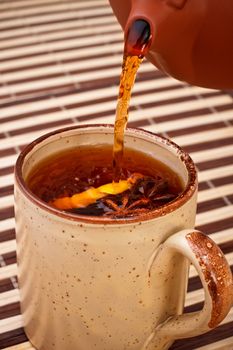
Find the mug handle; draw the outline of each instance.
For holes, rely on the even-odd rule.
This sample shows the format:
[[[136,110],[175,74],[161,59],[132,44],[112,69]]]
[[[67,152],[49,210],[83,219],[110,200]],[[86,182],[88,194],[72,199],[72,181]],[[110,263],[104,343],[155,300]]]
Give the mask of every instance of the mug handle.
[[[216,327],[225,317],[228,313],[232,305],[233,299],[233,282],[231,270],[223,253],[214,241],[206,235],[199,231],[195,230],[183,230],[171,236],[159,247],[153,260],[153,265],[157,261],[162,262],[169,250],[171,254],[179,253],[185,257],[193,264],[197,271],[201,280],[205,294],[205,300],[203,309],[197,312],[187,313],[170,317],[163,323],[158,326],[148,339],[143,349],[154,349],[153,340],[160,338],[166,338],[172,340],[196,336],[206,332]]]

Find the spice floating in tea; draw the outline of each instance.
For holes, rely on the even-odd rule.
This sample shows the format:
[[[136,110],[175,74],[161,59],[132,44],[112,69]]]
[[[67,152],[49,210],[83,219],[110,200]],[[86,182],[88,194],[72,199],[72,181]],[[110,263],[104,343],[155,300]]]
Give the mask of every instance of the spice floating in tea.
[[[168,183],[164,180],[148,176],[144,176],[135,172],[126,180],[120,180],[119,183],[111,183],[103,185],[97,188],[91,188],[83,192],[75,194],[70,197],[62,197],[50,202],[51,205],[58,209],[65,210],[76,210],[76,213],[84,213],[91,210],[94,212],[95,206],[101,204],[102,208],[105,207],[105,216],[113,218],[125,218],[142,214],[148,212],[153,209],[167,203],[176,198],[176,194],[168,192]]]
[[[55,207],[59,209],[71,209],[87,207],[87,206],[96,202],[96,201],[109,195],[115,195],[120,194],[126,191],[131,189],[134,184],[139,180],[144,177],[140,174],[134,173],[126,180],[121,180],[117,183],[113,182],[111,183],[105,184],[97,188],[92,187],[87,190],[80,193],[75,194],[69,197],[70,196],[63,197],[53,200],[50,204]]]
[[[125,43],[121,77],[120,78],[120,83],[119,92],[116,111],[116,115],[114,129],[113,163],[114,175],[114,181],[118,182],[122,175],[121,171],[122,167],[122,162],[124,147],[124,133],[128,120],[128,112],[131,94],[138,69],[142,61],[150,46],[151,40],[151,33],[149,24],[144,20],[138,19],[132,23],[125,38]]]

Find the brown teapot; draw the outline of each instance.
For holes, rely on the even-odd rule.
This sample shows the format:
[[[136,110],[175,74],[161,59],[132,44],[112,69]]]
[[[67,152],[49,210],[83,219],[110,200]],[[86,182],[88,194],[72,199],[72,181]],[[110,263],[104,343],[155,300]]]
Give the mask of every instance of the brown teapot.
[[[229,89],[233,88],[233,0],[126,0],[122,1],[116,0],[110,0],[110,3],[116,16],[122,27],[126,32],[134,21],[140,19],[147,21],[150,26],[152,37],[151,45],[146,57],[150,61],[161,70],[179,80],[187,82],[193,85],[211,88],[222,89]]]

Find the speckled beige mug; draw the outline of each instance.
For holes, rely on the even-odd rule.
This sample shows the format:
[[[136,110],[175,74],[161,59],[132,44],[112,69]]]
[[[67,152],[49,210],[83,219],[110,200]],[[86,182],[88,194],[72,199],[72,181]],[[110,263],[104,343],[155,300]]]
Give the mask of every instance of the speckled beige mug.
[[[200,232],[193,229],[196,211],[197,182],[195,168],[189,156],[173,143],[161,137],[145,131],[133,129],[127,129],[125,140],[126,146],[151,154],[168,165],[178,173],[185,183],[185,189],[182,195],[173,202],[149,213],[128,220],[113,220],[106,218],[77,216],[59,211],[44,203],[30,192],[25,183],[25,179],[33,166],[50,154],[81,145],[113,144],[113,126],[90,125],[65,129],[43,136],[24,149],[17,161],[15,173],[15,201],[17,244],[18,272],[23,320],[26,333],[32,344],[40,350],[117,350],[168,349],[175,339],[198,335],[218,325],[227,314],[232,304],[232,276],[225,258],[220,250],[212,240]],[[202,311],[189,314],[182,314],[187,285],[188,273],[190,261],[194,265],[201,279],[205,292],[205,303]]]

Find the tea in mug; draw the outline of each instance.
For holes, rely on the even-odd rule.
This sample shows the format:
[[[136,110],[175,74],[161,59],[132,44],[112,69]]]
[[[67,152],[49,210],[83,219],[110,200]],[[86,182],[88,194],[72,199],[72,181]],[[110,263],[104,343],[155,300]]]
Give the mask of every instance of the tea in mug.
[[[166,165],[146,154],[132,149],[126,148],[123,155],[121,175],[121,182],[114,184],[119,187],[121,184],[125,186],[130,181],[129,186],[115,194],[111,192],[106,194],[101,198],[97,198],[76,207],[59,208],[78,215],[103,216],[113,218],[124,218],[137,216],[160,207],[176,199],[183,192],[183,185],[182,181],[177,174]],[[86,194],[92,189],[91,197],[98,190],[96,189],[114,186],[113,177],[114,170],[112,166],[112,147],[109,145],[99,145],[97,146],[81,146],[77,148],[71,149],[49,156],[35,167],[30,173],[26,181],[29,188],[34,194],[42,200],[54,206],[58,199],[69,198],[78,194]]]

